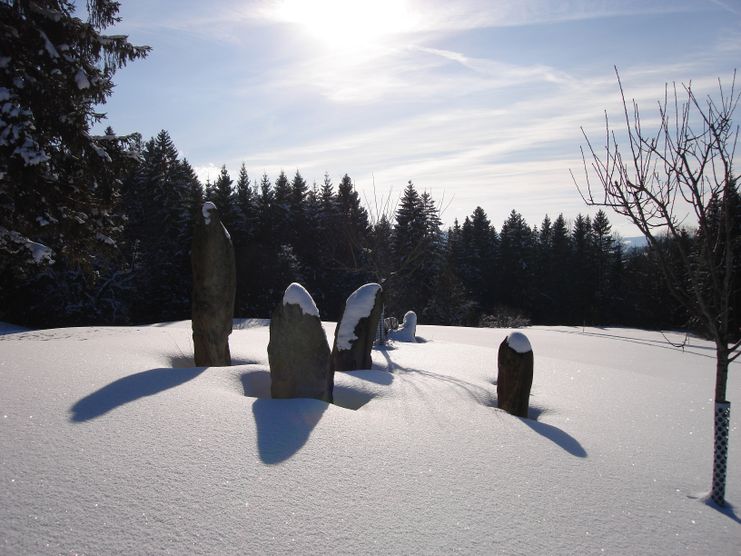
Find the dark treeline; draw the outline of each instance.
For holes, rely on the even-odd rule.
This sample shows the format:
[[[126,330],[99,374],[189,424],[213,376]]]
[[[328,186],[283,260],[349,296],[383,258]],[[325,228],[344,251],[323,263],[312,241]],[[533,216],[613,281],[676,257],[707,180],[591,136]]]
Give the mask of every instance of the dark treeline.
[[[347,174],[336,185],[328,175],[321,184],[307,184],[298,171],[290,178],[282,172],[274,181],[267,175],[250,176],[244,166],[234,178],[223,167],[215,182],[201,185],[188,161],[180,157],[167,131],[144,143],[136,136],[126,148],[107,145],[112,160],[109,178],[109,225],[83,257],[67,256],[57,247],[53,264],[41,267],[19,260],[15,272],[2,275],[2,319],[32,326],[145,323],[190,318],[190,246],[193,221],[205,199],[214,201],[234,243],[238,276],[236,316],[268,317],[288,283],[299,280],[312,293],[325,319],[337,319],[345,298],[365,281],[382,282],[387,294],[387,313],[399,315],[410,309],[418,313],[421,323],[459,325],[588,324],[671,328],[686,325],[688,320],[662,287],[658,267],[646,249],[625,249],[602,211],[593,217],[578,215],[571,223],[560,214],[531,227],[515,209],[497,231],[481,207],[449,229],[442,229],[439,206],[427,192],[420,192],[409,181],[394,213],[369,216]]]

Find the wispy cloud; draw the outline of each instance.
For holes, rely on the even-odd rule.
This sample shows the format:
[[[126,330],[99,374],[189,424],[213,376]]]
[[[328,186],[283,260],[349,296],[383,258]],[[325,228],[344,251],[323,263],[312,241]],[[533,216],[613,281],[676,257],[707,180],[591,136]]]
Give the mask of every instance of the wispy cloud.
[[[321,181],[325,170],[337,179],[348,171],[361,191],[370,196],[374,183],[378,192],[400,191],[409,178],[438,196],[456,197],[445,218],[448,223],[469,213],[477,205],[483,206],[498,226],[512,207],[521,211],[532,225],[546,212],[574,214],[584,208],[570,180],[569,168],[579,169],[580,126],[602,138],[605,108],[617,122],[622,113],[611,60],[595,59],[566,60],[554,57],[541,46],[540,55],[517,56],[517,48],[532,46],[527,42],[494,49],[467,41],[466,31],[532,26],[577,21],[609,31],[612,22],[596,21],[619,17],[724,10],[729,6],[687,1],[580,1],[512,0],[493,3],[488,0],[437,1],[407,0],[407,10],[415,16],[362,43],[362,48],[329,32],[330,41],[319,41],[269,1],[221,3],[217,11],[200,2],[188,2],[189,8],[163,18],[141,18],[163,29],[213,42],[215,55],[230,61],[238,75],[226,75],[217,88],[219,98],[203,98],[203,120],[214,132],[178,145],[189,152],[200,179],[215,179],[223,162],[234,176],[243,160],[252,176],[299,170],[310,181]],[[696,90],[716,90],[719,52],[724,60],[736,59],[741,45],[737,33],[708,35],[706,47],[669,55],[659,62],[651,58],[631,60],[620,69],[628,98],[636,98],[649,114],[663,93],[663,82],[692,80]],[[528,41],[538,41],[538,29],[518,29]],[[519,37],[510,30],[476,35]],[[649,50],[651,37],[629,36],[624,41],[645,41]],[[166,121],[157,125],[173,130]],[[625,45],[617,42],[616,53]]]

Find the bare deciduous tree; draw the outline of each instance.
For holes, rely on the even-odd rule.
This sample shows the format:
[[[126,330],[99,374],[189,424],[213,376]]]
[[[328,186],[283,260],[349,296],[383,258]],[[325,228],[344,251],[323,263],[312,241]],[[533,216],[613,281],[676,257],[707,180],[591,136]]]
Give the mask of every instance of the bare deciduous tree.
[[[734,252],[739,250],[739,193],[733,167],[739,129],[732,119],[741,94],[735,86],[735,71],[730,87],[718,83],[718,95],[696,98],[691,85],[666,85],[664,98],[658,102],[658,121],[650,131],[642,125],[637,101],[627,102],[619,74],[615,68],[624,111],[624,121],[617,136],[605,113],[605,149],[595,149],[586,132],[581,128],[588,148],[582,150],[584,177],[581,183],[574,176],[574,183],[588,206],[608,207],[628,218],[641,232],[658,259],[666,285],[677,300],[703,325],[716,347],[715,430],[712,501],[724,506],[725,483],[730,405],[725,396],[729,364],[741,354],[737,315],[732,314],[732,300],[738,286],[735,280],[740,261],[734,261]]]

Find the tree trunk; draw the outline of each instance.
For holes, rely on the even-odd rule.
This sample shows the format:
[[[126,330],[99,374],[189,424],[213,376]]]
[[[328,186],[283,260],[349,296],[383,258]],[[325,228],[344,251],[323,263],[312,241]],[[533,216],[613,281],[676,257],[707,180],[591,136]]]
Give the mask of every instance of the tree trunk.
[[[715,402],[726,402],[726,395],[727,377],[729,361],[729,355],[728,342],[727,338],[723,337],[716,340],[716,377],[715,398]]]
[[[717,360],[716,365],[716,383],[714,413],[714,447],[713,474],[711,494],[711,499],[720,506],[725,506],[725,492],[727,468],[729,428],[730,418],[730,403],[725,399],[728,367],[728,345],[726,339],[716,341]]]

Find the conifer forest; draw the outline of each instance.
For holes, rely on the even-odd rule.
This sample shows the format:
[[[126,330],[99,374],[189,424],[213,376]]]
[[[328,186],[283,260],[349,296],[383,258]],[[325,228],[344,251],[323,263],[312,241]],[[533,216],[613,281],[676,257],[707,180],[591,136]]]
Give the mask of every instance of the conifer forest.
[[[515,206],[503,223],[492,223],[482,207],[471,207],[471,215],[444,228],[444,207],[420,185],[409,181],[398,198],[362,199],[349,176],[325,176],[321,183],[307,183],[298,170],[274,176],[254,174],[244,167],[234,176],[224,166],[214,182],[202,184],[166,130],[147,140],[139,134],[117,135],[110,127],[97,136],[92,130],[106,118],[99,108],[113,92],[113,74],[128,63],[147,56],[150,47],[132,45],[125,36],[102,34],[117,21],[117,4],[101,0],[89,2],[90,20],[75,18],[73,2],[0,2],[0,105],[3,126],[0,141],[0,320],[36,327],[148,323],[190,318],[190,248],[193,222],[204,200],[214,201],[234,244],[237,269],[236,316],[268,317],[289,282],[298,281],[313,295],[324,319],[337,319],[347,296],[364,282],[377,281],[385,288],[387,316],[414,310],[423,324],[482,326],[519,326],[527,324],[616,325],[656,328],[691,328],[693,324],[663,286],[656,261],[647,249],[626,246],[613,232],[606,213],[562,215],[557,207],[539,223],[526,222]],[[683,240],[694,242],[692,229]]]

